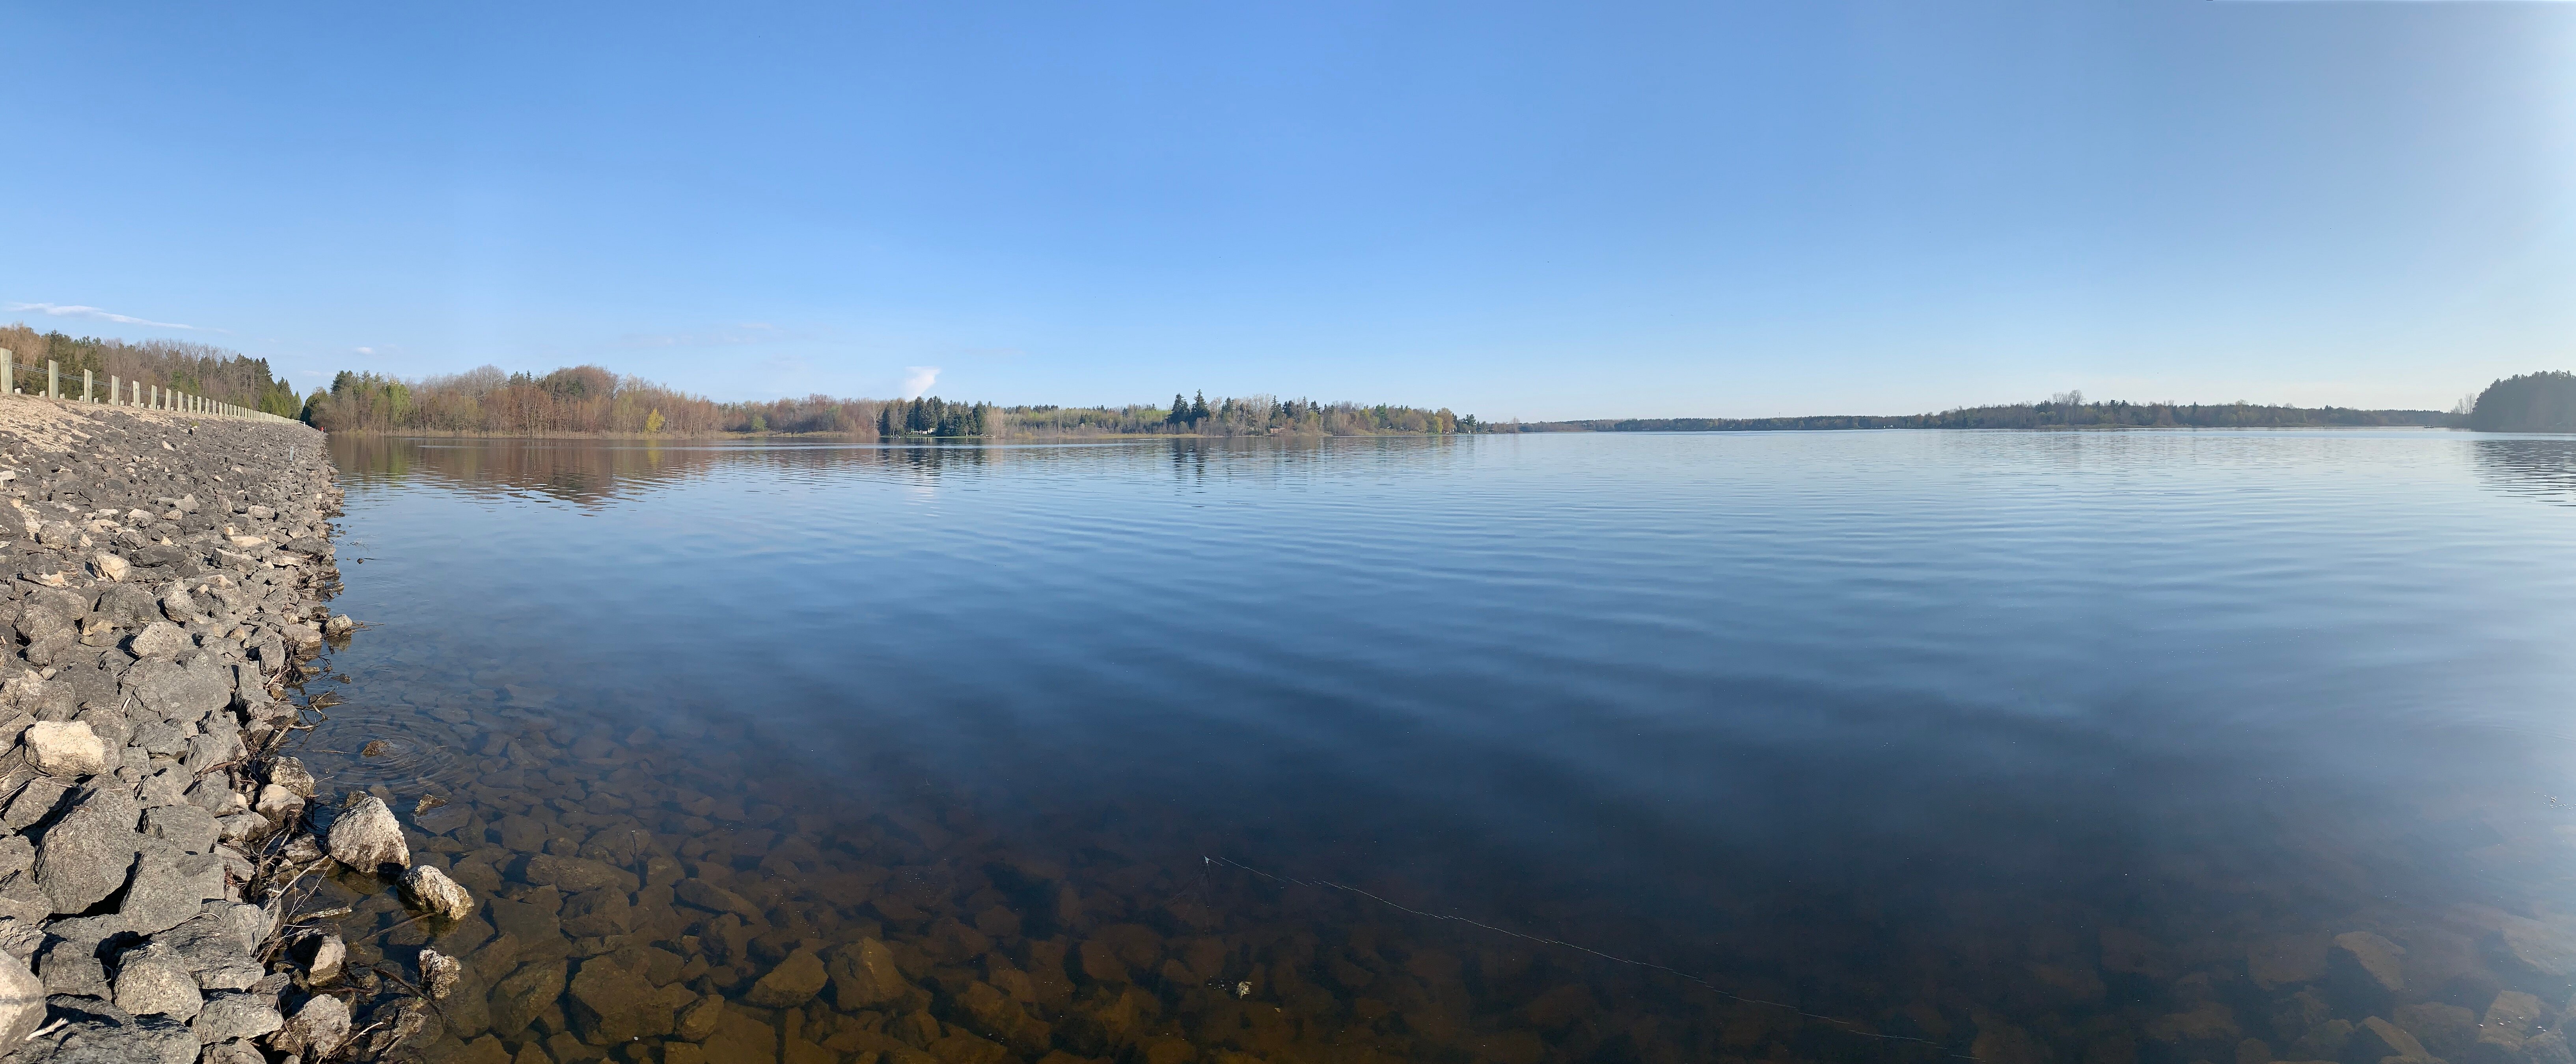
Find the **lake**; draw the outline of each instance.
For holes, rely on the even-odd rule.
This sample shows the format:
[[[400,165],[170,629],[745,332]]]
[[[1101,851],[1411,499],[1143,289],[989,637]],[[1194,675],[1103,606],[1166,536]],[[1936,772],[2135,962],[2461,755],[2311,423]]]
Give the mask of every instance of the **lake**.
[[[2554,1027],[2576,984],[2576,441],[2428,431],[1887,432],[961,445],[340,439],[342,610],[367,623],[308,692],[340,700],[300,745],[328,789],[378,787],[417,829],[418,850],[491,903],[462,925],[425,927],[364,881],[337,883],[354,956],[404,970],[425,943],[468,961],[437,1055],[479,1061],[1633,1061],[1794,1060],[2219,1063],[2425,1055],[2491,1064],[2569,1060]]]

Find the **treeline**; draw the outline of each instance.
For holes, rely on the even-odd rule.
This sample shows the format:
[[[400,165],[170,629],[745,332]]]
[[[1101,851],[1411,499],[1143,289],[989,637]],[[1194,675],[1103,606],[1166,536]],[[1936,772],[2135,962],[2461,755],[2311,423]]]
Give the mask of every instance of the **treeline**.
[[[2576,433],[2576,375],[2565,371],[2547,371],[2497,380],[2477,396],[2466,414],[2467,427],[2481,431]]]
[[[1212,404],[1202,393],[1187,399],[1176,393],[1167,408],[1141,404],[1117,407],[1014,406],[997,410],[1008,435],[1052,438],[1134,434],[1165,434],[1211,436],[1311,435],[1441,435],[1495,432],[1498,426],[1447,410],[1297,399],[1283,400],[1271,395],[1221,398]]]
[[[704,434],[724,431],[738,416],[724,405],[594,366],[571,367],[542,375],[510,373],[488,366],[462,373],[407,381],[370,372],[341,371],[327,388],[308,397],[301,415],[307,422],[333,432],[415,432],[530,435],[578,433],[643,433]]]
[[[2108,427],[2282,428],[2289,427],[2447,427],[2458,423],[2457,415],[2431,410],[2370,410],[2335,407],[2308,408],[2244,403],[2214,404],[2137,403],[2121,401],[2086,402],[2079,393],[2069,393],[2044,402],[1957,408],[1935,413],[1890,416],[1852,415],[1741,419],[1678,418],[1539,422],[1519,425],[1523,432],[1641,432],[1802,431],[1876,429],[2034,429]]]
[[[21,367],[34,367],[39,388],[46,361],[54,361],[75,395],[84,369],[93,375],[95,391],[103,397],[111,377],[179,391],[287,417],[296,417],[305,403],[290,383],[272,375],[268,361],[205,345],[162,340],[132,341],[70,336],[59,331],[40,332],[20,323],[0,328],[0,344]],[[28,389],[28,370],[20,369],[20,389]]]
[[[506,373],[494,367],[409,381],[370,373],[345,371],[303,403],[301,417],[328,431],[533,435],[604,434],[830,433],[869,439],[1009,436],[1050,438],[1156,434],[1209,436],[1445,434],[1492,431],[1492,426],[1445,410],[1277,399],[1270,396],[1183,399],[1176,395],[1170,408],[1139,404],[1120,407],[999,406],[922,397],[909,400],[840,399],[820,395],[763,402],[722,403],[591,365],[542,374]]]

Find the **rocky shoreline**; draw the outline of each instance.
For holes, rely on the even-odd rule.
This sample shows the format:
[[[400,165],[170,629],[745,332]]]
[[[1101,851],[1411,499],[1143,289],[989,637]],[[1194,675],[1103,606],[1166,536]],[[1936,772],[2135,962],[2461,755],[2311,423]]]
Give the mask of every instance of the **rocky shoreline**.
[[[338,581],[329,525],[340,499],[322,433],[301,425],[0,396],[0,607],[13,624],[12,656],[0,668],[0,989],[0,1060],[15,1062],[255,1062],[378,1058],[424,1027],[454,966],[431,952],[408,974],[350,969],[325,912],[299,912],[322,875],[399,876],[406,900],[429,912],[469,910],[473,901],[434,869],[412,870],[400,827],[380,795],[356,793],[323,809],[313,776],[279,744],[307,724],[297,695],[327,641],[346,638],[356,624],[326,611]]]

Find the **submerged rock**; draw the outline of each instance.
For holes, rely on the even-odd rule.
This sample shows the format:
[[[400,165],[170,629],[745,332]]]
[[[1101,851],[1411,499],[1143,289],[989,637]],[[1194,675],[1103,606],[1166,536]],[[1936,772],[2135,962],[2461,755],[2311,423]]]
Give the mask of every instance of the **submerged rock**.
[[[401,893],[404,901],[415,909],[453,920],[462,919],[473,914],[476,908],[476,902],[471,892],[451,879],[437,867],[423,864],[413,868],[401,878]]]
[[[2386,939],[2370,932],[2356,931],[2337,935],[2328,956],[2329,964],[2340,963],[2359,970],[2381,989],[2392,992],[2403,989],[2404,985],[2399,959],[2406,951]]]
[[[810,949],[799,949],[758,980],[744,999],[745,1003],[764,1008],[787,1008],[802,1005],[819,994],[830,978],[822,961]]]
[[[453,992],[461,976],[462,966],[459,961],[434,949],[424,949],[418,958],[423,990],[432,1000],[444,1000]]]

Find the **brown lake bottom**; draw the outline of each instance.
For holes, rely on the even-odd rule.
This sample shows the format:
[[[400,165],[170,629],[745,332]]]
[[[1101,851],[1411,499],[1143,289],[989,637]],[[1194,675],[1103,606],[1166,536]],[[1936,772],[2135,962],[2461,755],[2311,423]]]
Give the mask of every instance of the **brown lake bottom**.
[[[353,960],[408,979],[424,945],[466,961],[429,1057],[481,1061],[1515,1061],[2560,1062],[2576,964],[2576,806],[2564,805],[2568,595],[2576,532],[2542,476],[2564,456],[2438,434],[1901,434],[944,450],[344,442],[343,610],[374,624],[329,658],[336,704],[300,751],[329,790],[378,789],[413,830],[414,851],[484,899],[473,919],[423,924],[377,883],[344,877],[310,906],[340,905]]]

